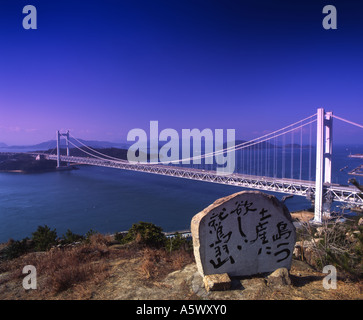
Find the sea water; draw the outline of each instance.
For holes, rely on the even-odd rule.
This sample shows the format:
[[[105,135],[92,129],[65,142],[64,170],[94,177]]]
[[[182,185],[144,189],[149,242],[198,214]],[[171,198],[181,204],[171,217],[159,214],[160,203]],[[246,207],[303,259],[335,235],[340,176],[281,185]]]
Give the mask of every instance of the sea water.
[[[157,175],[148,173],[135,172],[109,168],[85,166],[79,166],[79,170],[30,174],[8,173],[0,173],[0,242],[5,242],[10,238],[18,240],[31,236],[39,225],[47,225],[52,229],[56,229],[58,236],[62,236],[69,228],[73,233],[84,234],[91,229],[103,233],[113,233],[127,230],[135,223],[141,221],[150,222],[162,227],[164,231],[171,231],[189,229],[192,217],[219,198],[245,189],[238,187]],[[348,179],[353,177],[346,173],[361,164],[362,160],[347,157],[351,153],[362,153],[362,148],[341,148],[334,149],[333,168],[333,182],[347,184]],[[312,203],[303,197],[294,196],[285,202],[290,212],[310,208]],[[281,199],[285,194],[268,192]],[[293,161],[299,161],[298,152]],[[298,162],[295,167],[299,167]]]

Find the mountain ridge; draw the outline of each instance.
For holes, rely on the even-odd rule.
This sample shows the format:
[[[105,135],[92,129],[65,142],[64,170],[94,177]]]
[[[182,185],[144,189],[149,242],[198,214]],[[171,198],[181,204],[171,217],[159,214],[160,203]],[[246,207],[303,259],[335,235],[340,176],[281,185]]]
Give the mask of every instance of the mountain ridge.
[[[129,147],[129,144],[120,142],[120,143],[116,142],[102,141],[77,139],[70,138],[70,142],[69,147],[73,148],[75,144],[78,147],[82,147],[84,144],[90,147],[97,148],[121,148],[121,149]],[[57,143],[55,139],[54,140],[50,140],[36,144],[30,145],[14,145],[10,146],[4,143],[0,143],[0,153],[2,148],[11,149],[23,149],[46,150],[56,148]],[[61,143],[61,147],[64,148],[66,143],[62,139]]]

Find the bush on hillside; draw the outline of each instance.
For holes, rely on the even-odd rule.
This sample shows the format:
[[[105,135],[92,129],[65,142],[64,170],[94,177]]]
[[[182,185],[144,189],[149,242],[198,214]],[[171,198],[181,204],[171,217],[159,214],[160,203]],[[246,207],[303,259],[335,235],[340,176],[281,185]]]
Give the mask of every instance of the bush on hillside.
[[[192,245],[192,241],[188,240],[185,238],[183,238],[181,234],[177,232],[176,233],[174,237],[172,237],[168,238],[165,243],[165,247],[167,251],[171,252],[172,251],[183,249],[186,251],[191,251],[193,246]]]
[[[141,222],[132,225],[128,232],[125,236],[121,238],[121,243],[127,243],[133,241],[139,244],[157,248],[164,246],[166,238],[162,231],[162,228],[155,225],[151,223],[145,222]]]
[[[77,234],[73,233],[69,228],[64,236],[63,234],[62,241],[62,243],[66,244],[70,244],[75,242],[82,241],[84,238],[84,236]]]
[[[303,252],[303,256],[309,264],[320,269],[327,265],[332,264],[339,270],[344,272],[349,276],[355,278],[362,278],[362,273],[363,267],[362,263],[363,253],[363,227],[359,226],[354,223],[340,222],[343,218],[338,216],[334,219],[327,219],[318,227],[311,226],[309,223],[304,223],[302,228],[299,231],[299,238],[304,242]]]
[[[51,230],[46,224],[43,228],[43,226],[38,226],[38,229],[33,233],[32,234],[32,239],[34,243],[34,247],[36,251],[45,251],[49,250],[52,246],[57,244],[57,235],[56,230]]]
[[[30,240],[27,238],[24,239],[19,241],[15,241],[11,239],[9,240],[8,244],[2,253],[3,253],[3,257],[8,260],[14,259],[26,253],[30,250],[30,246],[28,242]]]

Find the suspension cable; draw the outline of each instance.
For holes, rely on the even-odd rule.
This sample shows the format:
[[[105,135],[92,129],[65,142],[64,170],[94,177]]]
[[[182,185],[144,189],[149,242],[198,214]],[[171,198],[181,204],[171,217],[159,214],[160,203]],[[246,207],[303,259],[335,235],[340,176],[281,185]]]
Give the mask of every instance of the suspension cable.
[[[358,127],[363,128],[363,125],[361,125],[351,121],[345,119],[337,116],[333,114],[333,117],[342,121],[353,125]]]
[[[304,124],[284,132],[278,134],[274,136],[266,138],[260,141],[257,141],[259,138],[248,141],[248,142],[242,143],[236,146],[227,148],[210,153],[193,157],[175,160],[160,162],[158,163],[177,163],[183,161],[188,161],[211,157],[217,155],[225,153],[235,152],[235,151],[251,147],[255,145],[266,141],[271,140],[276,137],[278,137],[288,133],[299,129],[300,128],[316,121],[316,119],[314,119]],[[257,142],[251,143],[249,143],[253,141]]]
[[[69,135],[79,143],[88,149],[102,156],[109,157],[107,158],[113,159],[117,161],[123,160],[122,159],[110,156],[106,154],[100,152],[86,145],[72,135],[71,134]],[[73,142],[72,144],[74,145]]]
[[[309,119],[317,115],[316,113],[312,115],[285,127],[277,130],[273,132],[251,140],[238,144],[238,145],[226,148],[216,151],[201,155],[180,159],[168,161],[161,161],[155,164],[169,164],[183,162],[188,161],[192,161],[207,158],[214,157],[215,155],[219,155],[225,153],[235,152],[235,151],[254,146],[259,143],[270,140],[274,138],[298,129],[302,126],[304,126],[316,121],[316,119],[312,120],[311,121],[299,126],[300,127],[293,128],[285,132],[279,133],[278,135],[272,136],[271,135],[291,127]],[[257,141],[261,139],[264,140]]]
[[[69,143],[73,145],[74,147],[83,152],[95,158],[105,161],[111,161],[111,160],[103,158],[100,157],[90,153],[80,148],[75,144],[73,142],[69,141]],[[118,162],[122,162],[120,158]]]
[[[201,155],[187,158],[169,161],[161,161],[156,164],[164,164],[179,163],[187,161],[192,161],[211,157],[225,153],[233,152],[254,146],[257,144],[264,142],[285,134],[296,130],[317,120],[315,119],[304,124],[301,123],[315,116],[317,114],[314,114],[304,119],[277,130],[271,133],[262,136],[237,145],[237,146],[230,147],[220,150],[206,154]],[[118,161],[122,161],[122,159],[116,158],[102,153],[89,147],[70,134],[76,141],[88,149],[102,156]],[[91,154],[75,145],[73,142],[69,141],[73,146],[87,154],[99,159],[104,160],[109,160],[104,158],[98,157],[93,154]],[[275,134],[300,123],[301,125],[284,132],[277,134]]]

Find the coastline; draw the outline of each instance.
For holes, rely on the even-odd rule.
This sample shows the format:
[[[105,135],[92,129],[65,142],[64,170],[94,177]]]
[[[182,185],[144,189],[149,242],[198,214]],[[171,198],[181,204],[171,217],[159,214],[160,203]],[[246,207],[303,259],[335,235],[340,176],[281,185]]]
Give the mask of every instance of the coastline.
[[[25,170],[21,169],[7,170],[0,170],[0,173],[20,173],[24,174],[39,173],[52,172],[59,171],[78,170],[78,169],[76,166],[76,164],[73,164],[68,166],[57,168],[58,167],[52,168],[48,168],[37,170]]]
[[[0,260],[0,277],[2,285],[0,289],[0,300],[156,300],[260,300],[358,300],[362,298],[360,278],[354,273],[355,269],[348,273],[339,268],[336,290],[326,290],[321,281],[327,276],[321,268],[319,259],[309,247],[309,240],[303,238],[305,244],[301,246],[301,241],[296,243],[292,259],[291,268],[271,273],[258,274],[242,277],[231,277],[231,288],[215,291],[207,289],[203,277],[199,274],[191,246],[178,237],[173,246],[167,247],[172,240],[165,242],[164,246],[154,247],[141,241],[142,237],[136,237],[129,242],[123,243],[112,235],[90,234],[86,241],[74,241],[50,247],[45,251],[36,251],[22,252],[9,260]],[[36,279],[41,285],[35,290],[26,290],[19,280],[24,265],[36,266]],[[29,245],[29,241],[12,247],[21,251],[23,245]],[[314,243],[321,236],[314,232]],[[299,211],[298,215],[305,216],[306,211]],[[0,251],[4,250],[4,245],[0,245]],[[356,240],[352,245],[359,244]],[[348,236],[352,238],[351,230]],[[359,260],[355,266],[359,267]]]
[[[293,222],[307,222],[314,218],[314,213],[306,210],[298,210],[300,211],[290,212]],[[190,235],[191,237],[191,230],[187,229],[182,229],[184,230],[166,231],[162,231],[166,237],[171,238],[178,234],[182,236],[184,238],[189,238]],[[91,229],[89,232],[94,232],[100,234],[104,236],[108,236],[113,237],[117,234],[123,234],[123,235],[127,234],[128,230],[119,231],[114,233],[104,233],[96,231],[95,231]],[[0,244],[0,248],[8,243],[10,239],[17,239],[16,237],[12,237],[5,241],[1,241]],[[20,241],[22,240],[17,240]]]

